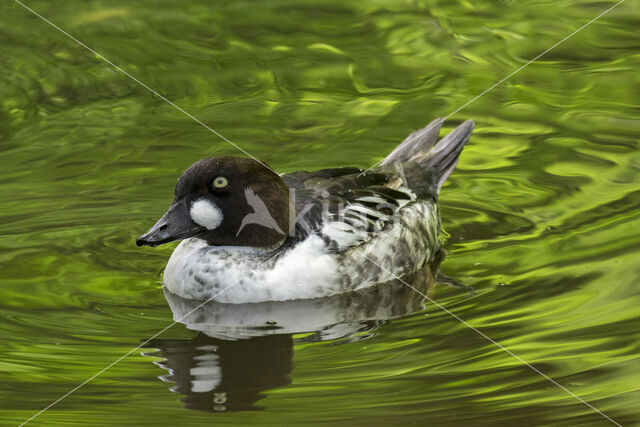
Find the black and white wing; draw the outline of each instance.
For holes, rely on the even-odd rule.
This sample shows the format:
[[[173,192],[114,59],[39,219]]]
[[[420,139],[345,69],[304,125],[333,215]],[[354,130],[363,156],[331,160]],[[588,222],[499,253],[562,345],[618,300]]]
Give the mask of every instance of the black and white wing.
[[[394,220],[395,213],[407,204],[416,200],[416,196],[407,186],[400,163],[390,167],[363,174],[360,169],[352,168],[327,169],[314,172],[300,172],[284,175],[282,178],[292,191],[297,214],[294,239],[298,241],[311,234],[316,234],[322,237],[334,251],[339,252],[354,246],[367,242]]]

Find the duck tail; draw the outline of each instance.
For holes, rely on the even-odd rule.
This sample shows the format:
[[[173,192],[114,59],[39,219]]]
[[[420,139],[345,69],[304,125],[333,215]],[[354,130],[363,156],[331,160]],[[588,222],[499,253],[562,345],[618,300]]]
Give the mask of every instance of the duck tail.
[[[438,142],[439,131],[445,119],[439,117],[423,129],[414,132],[410,135],[383,160],[382,165],[390,164],[396,162],[414,162],[425,168],[429,169],[434,175],[438,192],[457,164],[460,153],[469,139],[474,127],[474,122],[470,120],[465,121]]]

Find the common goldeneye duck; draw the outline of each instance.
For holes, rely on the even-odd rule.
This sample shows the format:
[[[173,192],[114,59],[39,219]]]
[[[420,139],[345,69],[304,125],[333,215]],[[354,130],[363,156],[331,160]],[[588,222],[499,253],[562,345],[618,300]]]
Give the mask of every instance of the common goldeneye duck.
[[[473,130],[473,122],[467,120],[438,142],[443,119],[437,119],[426,127],[411,134],[374,169],[367,171],[352,167],[297,172],[279,175],[262,163],[252,159],[229,157],[217,157],[200,160],[189,167],[178,180],[173,201],[168,211],[148,232],[137,240],[137,244],[153,246],[177,240],[183,240],[173,252],[164,271],[164,283],[167,290],[183,298],[232,303],[244,303],[325,297],[360,289],[410,274],[432,260],[439,249],[440,216],[438,202],[439,189],[456,166],[459,155]]]

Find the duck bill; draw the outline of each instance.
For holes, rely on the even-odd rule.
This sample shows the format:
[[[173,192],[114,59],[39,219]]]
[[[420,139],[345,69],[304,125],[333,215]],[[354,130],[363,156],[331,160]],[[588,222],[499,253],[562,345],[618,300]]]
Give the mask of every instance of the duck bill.
[[[145,234],[139,237],[136,241],[136,246],[156,246],[173,241],[185,239],[196,235],[206,230],[194,222],[191,218],[185,202],[180,202],[173,204],[157,223]]]

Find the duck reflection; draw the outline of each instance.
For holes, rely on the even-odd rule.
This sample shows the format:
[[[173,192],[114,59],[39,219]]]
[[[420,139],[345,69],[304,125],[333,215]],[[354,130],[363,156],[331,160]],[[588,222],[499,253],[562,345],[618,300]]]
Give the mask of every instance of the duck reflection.
[[[144,354],[148,356],[163,357],[163,361],[156,363],[170,373],[160,377],[163,381],[175,383],[169,390],[183,395],[184,408],[216,412],[260,409],[253,405],[263,397],[262,391],[290,384],[289,375],[292,369],[293,353],[293,341],[291,335],[277,335],[257,337],[245,340],[227,341],[209,337],[200,332],[194,339],[159,339],[150,341],[146,346],[157,348],[156,352]]]
[[[265,396],[262,392],[289,384],[293,363],[293,341],[331,341],[335,344],[368,338],[376,328],[394,318],[424,309],[424,296],[432,293],[441,257],[439,259],[403,280],[416,290],[399,281],[389,282],[348,294],[321,299],[243,304],[226,304],[210,302],[197,309],[201,302],[183,299],[165,290],[165,295],[176,320],[199,333],[194,339],[153,339],[144,347],[158,349],[144,355],[163,358],[156,364],[170,372],[159,379],[176,384],[169,389],[182,395],[185,408],[216,412],[261,409],[255,404]],[[293,334],[304,334],[294,340]]]

